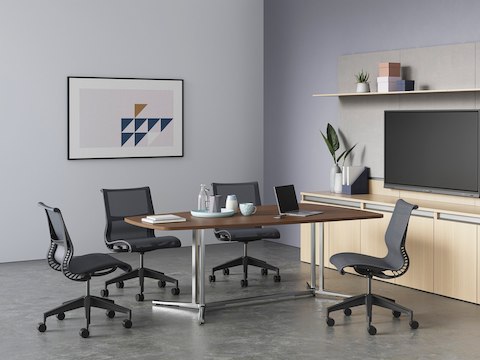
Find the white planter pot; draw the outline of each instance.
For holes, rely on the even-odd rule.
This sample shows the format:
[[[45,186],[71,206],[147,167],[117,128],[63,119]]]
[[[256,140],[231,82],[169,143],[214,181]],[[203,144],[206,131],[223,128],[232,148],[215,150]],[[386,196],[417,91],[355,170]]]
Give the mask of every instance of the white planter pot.
[[[369,82],[365,82],[363,83],[357,83],[356,93],[366,93],[370,92]]]

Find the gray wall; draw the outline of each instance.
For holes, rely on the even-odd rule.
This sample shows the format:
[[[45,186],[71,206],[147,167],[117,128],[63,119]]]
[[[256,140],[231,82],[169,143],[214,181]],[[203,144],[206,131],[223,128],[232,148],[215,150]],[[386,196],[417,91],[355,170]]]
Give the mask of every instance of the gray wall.
[[[0,214],[2,234],[0,238],[0,262],[44,258],[48,244],[47,220],[35,203],[41,201],[62,208],[78,254],[93,251],[106,252],[103,242],[104,210],[99,189],[151,185],[156,212],[192,209],[195,205],[200,183],[215,181],[263,180],[263,2],[256,0],[175,0],[68,0],[0,0],[0,106],[2,117],[0,149]],[[67,76],[184,78],[184,158],[173,158],[67,161]],[[190,245],[191,233],[177,233],[186,245]]]
[[[303,190],[314,191],[328,189],[328,170],[331,165],[331,159],[319,133],[330,122],[336,125],[339,118],[339,100],[335,98],[312,98],[312,93],[332,93],[337,91],[337,62],[340,55],[479,41],[480,29],[478,25],[479,2],[475,0],[448,1],[444,0],[406,0],[402,1],[368,0],[340,0],[336,1],[304,0],[265,0],[265,87],[265,170],[264,183],[267,201],[274,199],[268,190],[275,184],[294,183],[298,192]],[[299,245],[298,227],[288,227],[282,231],[283,241],[293,245]]]

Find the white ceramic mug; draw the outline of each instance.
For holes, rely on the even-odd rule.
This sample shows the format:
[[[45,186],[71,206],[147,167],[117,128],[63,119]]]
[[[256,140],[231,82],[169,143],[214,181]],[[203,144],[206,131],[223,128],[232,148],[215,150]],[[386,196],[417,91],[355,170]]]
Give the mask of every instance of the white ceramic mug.
[[[249,216],[255,214],[257,209],[255,205],[252,203],[242,203],[238,206],[240,206],[240,212],[245,216]]]

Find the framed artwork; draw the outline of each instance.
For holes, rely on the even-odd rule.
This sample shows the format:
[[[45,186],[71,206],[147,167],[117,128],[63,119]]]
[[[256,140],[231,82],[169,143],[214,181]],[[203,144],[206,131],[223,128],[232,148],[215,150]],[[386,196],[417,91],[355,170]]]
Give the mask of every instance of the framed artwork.
[[[142,158],[149,157],[183,157],[183,80],[173,79],[98,78],[80,77],[68,77],[68,159]]]

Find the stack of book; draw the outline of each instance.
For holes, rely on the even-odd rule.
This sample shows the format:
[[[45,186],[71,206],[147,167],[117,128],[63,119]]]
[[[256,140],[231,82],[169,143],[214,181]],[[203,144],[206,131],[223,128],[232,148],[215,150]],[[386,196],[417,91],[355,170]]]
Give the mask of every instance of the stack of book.
[[[186,219],[182,217],[176,215],[170,214],[165,214],[161,215],[150,215],[143,218],[142,217],[142,222],[144,222],[152,224],[164,223],[179,222],[186,221]]]

